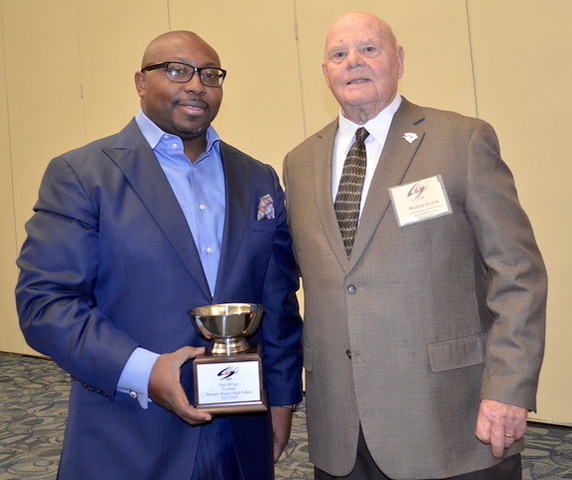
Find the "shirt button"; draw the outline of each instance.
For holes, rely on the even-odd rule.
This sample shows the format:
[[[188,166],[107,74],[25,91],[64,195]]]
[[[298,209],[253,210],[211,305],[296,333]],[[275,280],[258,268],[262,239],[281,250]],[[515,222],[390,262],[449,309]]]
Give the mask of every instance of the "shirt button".
[[[200,210],[204,210],[206,209],[206,205],[201,203],[200,205],[199,203],[199,208]]]
[[[213,248],[209,247],[206,248],[206,253],[209,254],[213,253]]]
[[[355,294],[357,291],[357,287],[353,284],[349,284],[346,289],[347,293],[351,294]]]
[[[136,399],[138,398],[138,396],[137,392],[131,390],[129,394],[131,398]]]
[[[352,353],[350,349],[347,349],[345,352],[347,356],[351,361],[352,358]]]

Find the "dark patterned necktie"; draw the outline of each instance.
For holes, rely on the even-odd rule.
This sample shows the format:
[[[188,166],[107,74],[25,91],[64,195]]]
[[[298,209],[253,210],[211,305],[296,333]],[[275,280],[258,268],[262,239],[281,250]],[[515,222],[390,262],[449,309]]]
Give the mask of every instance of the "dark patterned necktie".
[[[353,247],[354,239],[358,224],[362,189],[366,170],[366,150],[364,142],[369,135],[366,129],[362,127],[357,130],[355,135],[356,139],[352,145],[345,160],[339,186],[334,205],[339,226],[347,255],[349,259]]]

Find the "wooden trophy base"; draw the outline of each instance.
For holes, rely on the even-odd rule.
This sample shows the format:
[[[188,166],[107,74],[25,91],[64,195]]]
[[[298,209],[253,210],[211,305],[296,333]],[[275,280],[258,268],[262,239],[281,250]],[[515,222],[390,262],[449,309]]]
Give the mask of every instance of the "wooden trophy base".
[[[243,352],[231,355],[214,355],[210,353],[196,357],[193,362],[195,379],[194,390],[197,409],[215,414],[225,414],[266,411],[267,407],[263,384],[262,365],[258,347],[254,346]]]

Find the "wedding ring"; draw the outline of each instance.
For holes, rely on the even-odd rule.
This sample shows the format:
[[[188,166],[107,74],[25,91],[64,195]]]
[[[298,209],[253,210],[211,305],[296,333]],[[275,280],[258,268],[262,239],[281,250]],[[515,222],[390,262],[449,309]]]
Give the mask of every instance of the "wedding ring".
[[[508,434],[506,433],[504,434],[506,438],[515,438],[515,434]]]

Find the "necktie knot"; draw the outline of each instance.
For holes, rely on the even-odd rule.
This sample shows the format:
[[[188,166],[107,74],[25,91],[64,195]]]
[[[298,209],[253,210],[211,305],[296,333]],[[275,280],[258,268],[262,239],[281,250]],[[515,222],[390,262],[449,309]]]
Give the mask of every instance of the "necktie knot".
[[[364,142],[367,137],[369,136],[369,132],[363,127],[361,127],[355,132],[356,141],[363,142]]]

